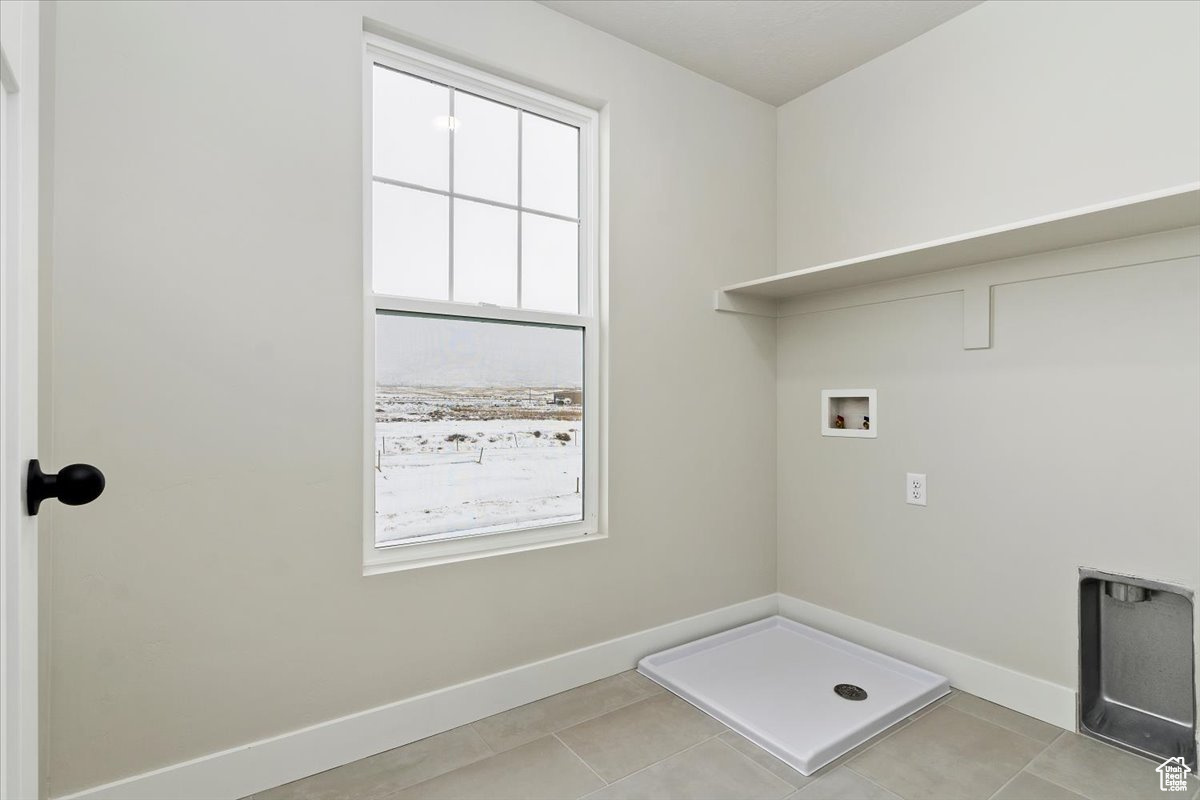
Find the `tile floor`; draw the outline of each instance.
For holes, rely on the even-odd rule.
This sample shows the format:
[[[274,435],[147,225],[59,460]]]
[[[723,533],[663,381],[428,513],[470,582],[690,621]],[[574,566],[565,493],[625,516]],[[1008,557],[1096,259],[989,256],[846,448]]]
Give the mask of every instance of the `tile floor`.
[[[254,795],[252,800],[483,800],[587,798],[591,800],[755,800],[1119,800],[1172,797],[1200,800],[1200,782],[1181,795],[1160,792],[1156,764],[958,691],[901,722],[809,777],[803,776],[706,715],[634,672],[625,672],[357,762]]]

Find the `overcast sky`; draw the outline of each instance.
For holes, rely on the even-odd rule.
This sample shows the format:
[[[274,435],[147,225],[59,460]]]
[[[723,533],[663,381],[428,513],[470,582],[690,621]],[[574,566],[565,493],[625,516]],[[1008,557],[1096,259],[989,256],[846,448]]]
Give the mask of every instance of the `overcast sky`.
[[[381,312],[376,315],[376,378],[379,385],[483,387],[582,387],[582,332],[578,330],[456,319],[435,318]]]

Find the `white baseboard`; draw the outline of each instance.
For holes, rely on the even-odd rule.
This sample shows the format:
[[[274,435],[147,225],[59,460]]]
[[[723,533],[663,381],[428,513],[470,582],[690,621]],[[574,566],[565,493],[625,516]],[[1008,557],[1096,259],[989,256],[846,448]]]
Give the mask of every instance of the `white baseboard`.
[[[643,656],[776,613],[949,677],[953,686],[1060,727],[1075,730],[1075,690],[970,656],[783,594],[773,594],[673,622],[439,690],[57,798],[61,800],[201,800],[236,799],[402,745],[633,668]]]
[[[782,593],[779,597],[779,613],[786,617],[946,676],[954,687],[1065,729],[1075,731],[1076,699],[1075,690],[849,616]]]
[[[778,597],[772,594],[698,615],[397,702],[68,795],[57,800],[232,800],[314,774],[633,668],[642,656],[777,613]]]

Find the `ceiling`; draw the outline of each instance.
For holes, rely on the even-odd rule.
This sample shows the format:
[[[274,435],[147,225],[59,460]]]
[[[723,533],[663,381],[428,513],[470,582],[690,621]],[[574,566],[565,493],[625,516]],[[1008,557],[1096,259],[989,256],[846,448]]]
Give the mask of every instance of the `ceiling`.
[[[978,4],[982,0],[538,0],[546,6],[775,106],[786,102],[910,40]]]

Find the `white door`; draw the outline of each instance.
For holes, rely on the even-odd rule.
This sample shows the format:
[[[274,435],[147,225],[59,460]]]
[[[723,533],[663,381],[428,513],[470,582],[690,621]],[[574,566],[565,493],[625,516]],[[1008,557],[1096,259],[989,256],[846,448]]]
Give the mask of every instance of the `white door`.
[[[27,515],[24,494],[26,468],[35,453],[37,421],[38,131],[38,8],[34,0],[0,1],[0,584],[0,717],[3,725],[0,750],[0,797],[24,800],[38,798],[37,518]]]

